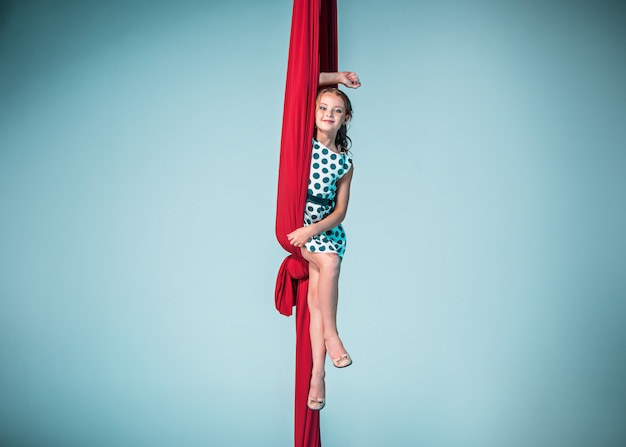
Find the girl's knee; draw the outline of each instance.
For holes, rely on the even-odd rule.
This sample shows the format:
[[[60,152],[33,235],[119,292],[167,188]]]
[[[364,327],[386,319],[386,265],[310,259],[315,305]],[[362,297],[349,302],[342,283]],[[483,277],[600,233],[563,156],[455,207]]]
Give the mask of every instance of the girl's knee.
[[[340,268],[340,258],[337,254],[331,253],[321,254],[317,255],[318,264],[321,271],[325,273],[338,273]]]

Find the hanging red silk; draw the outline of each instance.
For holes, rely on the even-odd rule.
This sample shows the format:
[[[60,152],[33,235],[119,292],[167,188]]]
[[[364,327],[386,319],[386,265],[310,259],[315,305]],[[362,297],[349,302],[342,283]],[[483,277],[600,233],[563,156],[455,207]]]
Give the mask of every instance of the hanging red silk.
[[[296,366],[295,389],[295,422],[294,445],[298,447],[321,447],[320,435],[319,412],[310,410],[306,405],[312,364],[312,358],[309,329],[309,314],[307,302],[308,276],[308,264],[301,256],[300,249],[290,245],[286,235],[302,226],[308,184],[314,124],[314,110],[320,71],[327,72],[337,71],[337,27],[336,0],[294,0],[293,9],[286,83],[279,168],[276,224],[276,236],[281,246],[291,253],[283,262],[279,270],[275,293],[276,308],[282,314],[288,316],[292,314],[292,307],[296,305]]]

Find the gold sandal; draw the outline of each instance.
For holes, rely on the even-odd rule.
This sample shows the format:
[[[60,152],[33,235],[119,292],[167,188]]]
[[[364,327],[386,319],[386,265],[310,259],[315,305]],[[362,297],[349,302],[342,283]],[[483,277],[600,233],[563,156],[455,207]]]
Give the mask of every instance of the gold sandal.
[[[318,411],[324,408],[325,404],[325,399],[323,398],[315,398],[309,395],[307,401],[307,407],[312,410],[317,411]]]
[[[336,359],[332,359],[332,362],[334,366],[338,368],[342,368],[350,366],[352,364],[352,360],[349,354],[347,352],[344,354]]]

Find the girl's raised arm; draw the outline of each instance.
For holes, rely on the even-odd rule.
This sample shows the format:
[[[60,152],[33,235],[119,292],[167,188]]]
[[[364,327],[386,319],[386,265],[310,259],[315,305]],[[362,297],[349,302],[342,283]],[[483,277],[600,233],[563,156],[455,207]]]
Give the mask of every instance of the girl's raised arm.
[[[332,72],[328,73],[324,72],[320,73],[319,78],[319,84],[320,86],[332,84],[342,84],[350,88],[357,88],[361,86],[361,84],[357,74],[353,72],[343,71],[345,72]]]

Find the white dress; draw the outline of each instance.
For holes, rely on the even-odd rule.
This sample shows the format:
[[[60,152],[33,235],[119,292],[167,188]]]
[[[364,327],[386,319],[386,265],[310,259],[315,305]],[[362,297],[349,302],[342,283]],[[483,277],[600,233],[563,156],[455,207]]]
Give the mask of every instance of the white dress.
[[[337,190],[337,181],[345,175],[352,167],[352,159],[348,153],[335,153],[317,141],[313,140],[311,163],[307,202],[305,208],[304,225],[307,226],[320,221],[329,215],[334,210],[334,200]],[[310,252],[336,253],[342,258],[346,247],[346,236],[343,226],[341,224],[312,238],[304,244]]]

